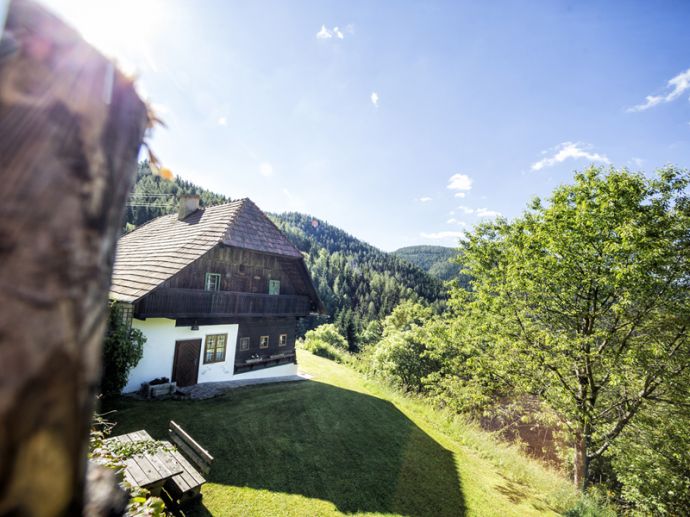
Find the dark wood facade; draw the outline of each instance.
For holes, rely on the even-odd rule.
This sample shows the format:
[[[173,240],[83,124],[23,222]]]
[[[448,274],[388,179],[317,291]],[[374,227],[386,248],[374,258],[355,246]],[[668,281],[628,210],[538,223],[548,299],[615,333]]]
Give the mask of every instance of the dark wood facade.
[[[280,319],[264,319],[240,322],[239,328],[234,370],[235,374],[281,364],[295,363],[296,318],[282,318]],[[262,337],[268,337],[268,344],[267,348],[261,348]],[[240,350],[244,339],[248,339],[248,350]],[[284,346],[279,343],[281,335],[286,337]]]
[[[215,273],[221,275],[221,281],[220,290],[246,293],[269,294],[269,280],[280,280],[280,294],[294,294],[309,295],[308,279],[299,273],[299,259],[278,256],[222,245],[217,246],[172,277],[162,283],[160,287],[198,289],[203,290],[205,286],[205,273]]]
[[[314,291],[301,259],[274,255],[219,244],[204,255],[165,281],[158,287],[135,303],[134,316],[141,319],[149,317],[186,318],[261,317],[289,316],[294,317],[305,316],[318,309]],[[206,274],[219,275],[219,290],[206,290]],[[269,281],[278,281],[280,285],[278,294],[269,294]]]

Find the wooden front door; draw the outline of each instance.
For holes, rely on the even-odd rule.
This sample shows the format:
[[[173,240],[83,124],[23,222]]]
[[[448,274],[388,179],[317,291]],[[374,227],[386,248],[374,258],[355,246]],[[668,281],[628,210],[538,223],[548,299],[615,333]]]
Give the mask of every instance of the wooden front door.
[[[176,341],[172,376],[172,380],[176,382],[179,387],[189,386],[197,383],[198,375],[198,364],[200,355],[201,343],[201,339]]]

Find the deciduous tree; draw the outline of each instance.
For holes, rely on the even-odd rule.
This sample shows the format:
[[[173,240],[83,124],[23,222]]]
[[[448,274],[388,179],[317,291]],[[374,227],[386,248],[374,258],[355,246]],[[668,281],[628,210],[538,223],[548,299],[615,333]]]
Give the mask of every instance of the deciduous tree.
[[[605,171],[594,167],[576,175],[574,184],[557,188],[547,203],[535,200],[524,215],[511,222],[502,219],[479,227],[464,247],[464,262],[471,279],[472,293],[456,290],[455,301],[480,326],[497,367],[510,374],[512,384],[541,397],[557,411],[571,436],[574,449],[574,480],[580,488],[587,484],[589,463],[603,455],[642,409],[660,403],[673,403],[678,391],[674,387],[690,366],[688,327],[690,323],[689,255],[690,247],[690,205],[686,191],[690,179],[687,172],[667,167],[652,178],[622,170]]]

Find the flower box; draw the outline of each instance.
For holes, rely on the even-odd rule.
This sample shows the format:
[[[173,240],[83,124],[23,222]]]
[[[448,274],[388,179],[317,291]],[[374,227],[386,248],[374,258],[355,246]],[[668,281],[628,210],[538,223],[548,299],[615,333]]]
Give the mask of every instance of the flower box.
[[[165,383],[160,383],[154,384],[146,383],[142,383],[141,388],[142,396],[148,399],[163,397],[171,395],[175,393],[177,389],[176,382],[167,382]]]

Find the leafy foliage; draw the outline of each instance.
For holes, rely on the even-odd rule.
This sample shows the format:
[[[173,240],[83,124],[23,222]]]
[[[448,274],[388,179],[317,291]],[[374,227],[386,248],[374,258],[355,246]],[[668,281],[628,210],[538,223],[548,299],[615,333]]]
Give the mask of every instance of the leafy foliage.
[[[339,332],[338,328],[332,324],[323,324],[316,328],[307,332],[301,344],[302,348],[316,355],[339,362],[345,362],[348,345],[347,341]]]
[[[556,189],[547,206],[536,199],[528,212],[511,223],[501,220],[481,226],[465,246],[464,261],[471,278],[472,291],[454,290],[453,305],[462,309],[469,326],[482,332],[481,361],[496,369],[505,388],[538,395],[560,415],[575,448],[575,480],[582,485],[588,480],[588,465],[595,460],[601,465],[602,457],[644,406],[676,398],[675,384],[687,385],[690,356],[687,328],[690,321],[690,293],[688,286],[690,205],[685,193],[689,180],[686,172],[667,167],[654,179],[614,169],[605,175],[601,169],[593,168],[576,175],[575,184]]]
[[[100,415],[95,415],[89,438],[89,460],[102,466],[120,472],[125,469],[126,460],[137,454],[156,452],[162,450],[167,450],[171,447],[167,443],[155,441],[142,441],[123,444],[117,442],[107,441],[115,424],[106,420]],[[162,517],[167,515],[164,503],[159,497],[152,497],[149,491],[141,487],[135,486],[123,479],[120,484],[129,493],[129,502],[126,509],[126,517]]]
[[[140,330],[131,328],[127,320],[123,321],[122,314],[117,303],[111,303],[109,313],[109,323],[103,346],[103,372],[101,384],[102,393],[107,396],[119,395],[126,384],[130,370],[137,365],[143,356],[143,347],[147,339]]]
[[[684,386],[686,402],[682,405],[658,404],[644,408],[640,414],[623,433],[610,454],[612,465],[618,480],[622,485],[622,496],[624,500],[635,504],[638,509],[648,514],[659,515],[683,515],[690,506],[690,433],[690,395]]]
[[[434,360],[428,356],[426,344],[428,340],[424,324],[432,316],[432,312],[429,308],[417,303],[406,301],[397,306],[389,316],[385,318],[383,325],[383,338],[371,353],[370,366],[372,372],[387,380],[392,384],[407,390],[418,392],[422,390],[424,378],[437,368]]]

